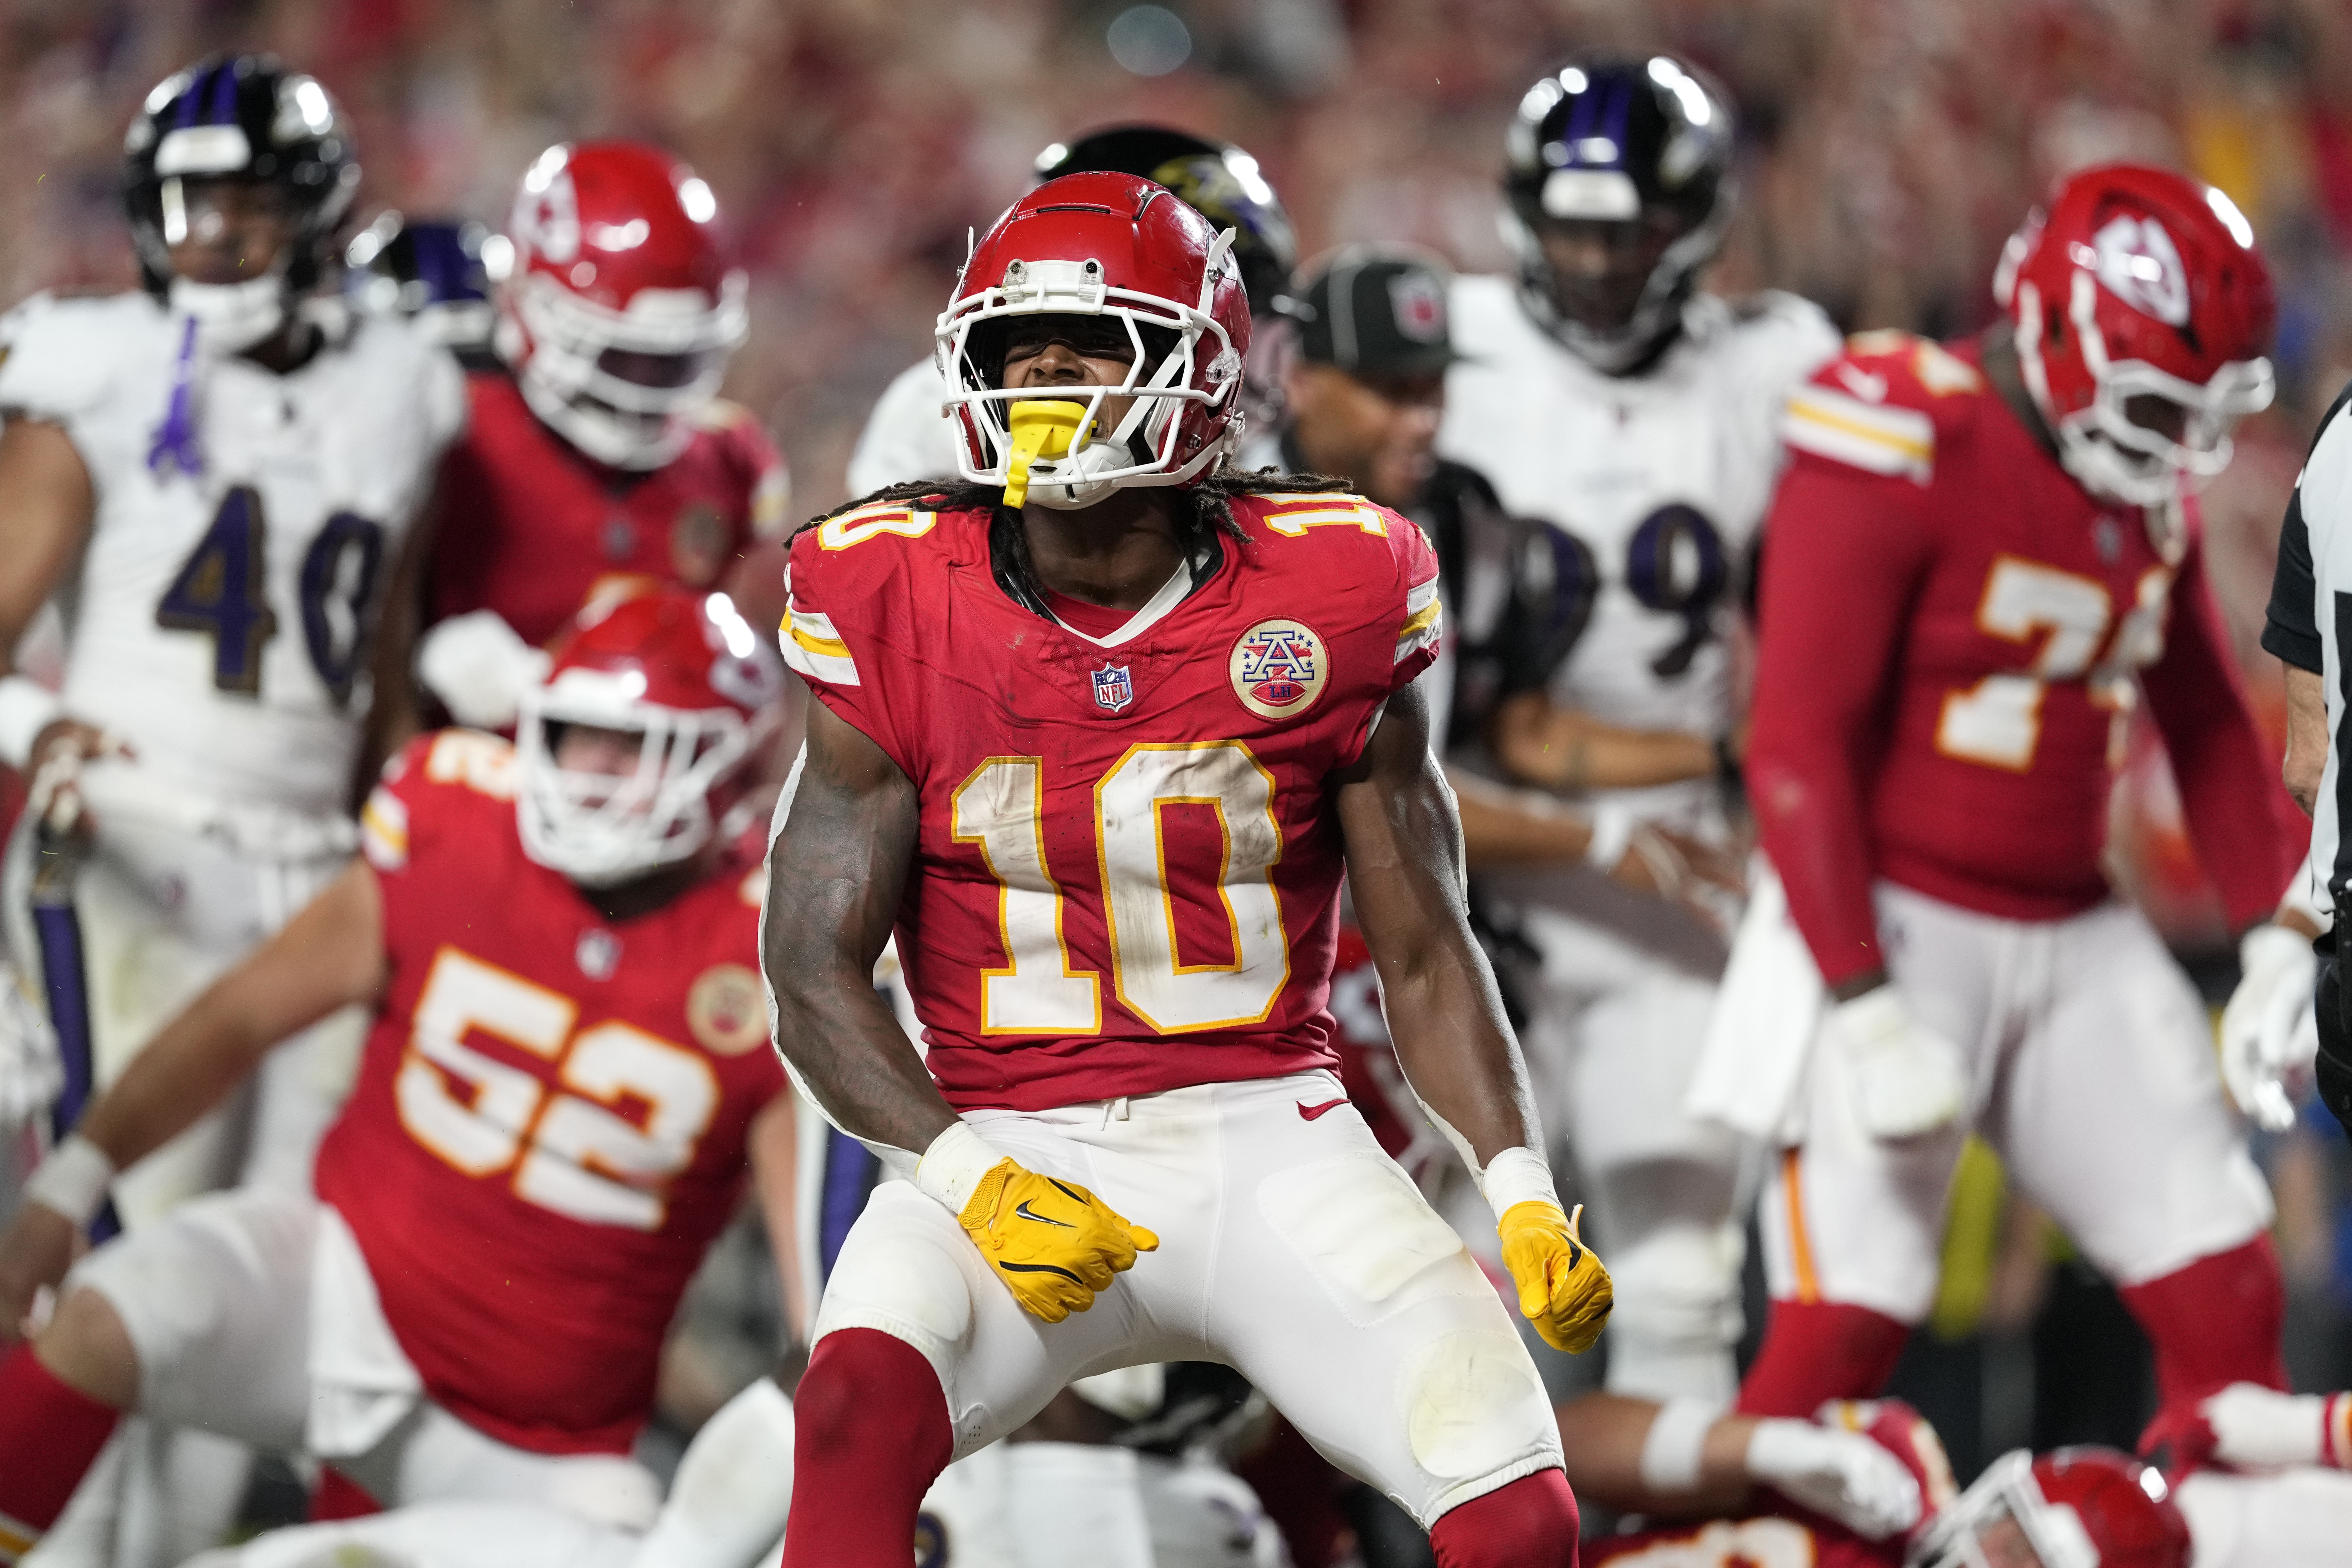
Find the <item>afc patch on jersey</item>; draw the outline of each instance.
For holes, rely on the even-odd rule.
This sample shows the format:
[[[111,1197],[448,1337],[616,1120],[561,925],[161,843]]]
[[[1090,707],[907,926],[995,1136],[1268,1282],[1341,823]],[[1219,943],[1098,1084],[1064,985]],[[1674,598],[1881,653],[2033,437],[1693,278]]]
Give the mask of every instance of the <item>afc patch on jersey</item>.
[[[1230,676],[1235,695],[1247,710],[1264,719],[1279,720],[1305,713],[1320,695],[1328,675],[1328,658],[1321,637],[1305,624],[1284,617],[1259,621],[1238,638],[1230,656]]]
[[[1116,713],[1132,704],[1134,696],[1129,666],[1107,666],[1090,672],[1095,702],[1108,712]]]

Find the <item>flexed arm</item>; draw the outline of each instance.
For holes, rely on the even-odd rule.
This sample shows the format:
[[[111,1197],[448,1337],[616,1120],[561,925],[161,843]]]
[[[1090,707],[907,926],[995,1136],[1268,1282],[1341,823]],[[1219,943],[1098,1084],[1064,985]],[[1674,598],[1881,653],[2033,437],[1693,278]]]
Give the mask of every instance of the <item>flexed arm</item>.
[[[873,967],[887,937],[914,861],[919,822],[917,787],[875,742],[821,702],[811,705],[806,753],[785,823],[771,851],[769,895],[763,914],[762,957],[775,1011],[778,1047],[797,1079],[834,1123],[911,1172],[915,1184],[952,1213],[1023,1307],[1049,1322],[1083,1310],[1157,1237],[1128,1223],[1082,1187],[1037,1175],[993,1150],[955,1114],[872,983]]]
[[[1337,796],[1357,915],[1377,967],[1400,1065],[1413,1090],[1469,1163],[1496,1215],[1506,1262],[1517,1284],[1521,1309],[1549,1343],[1580,1352],[1597,1340],[1612,1300],[1609,1278],[1560,1207],[1546,1162],[1526,1070],[1489,967],[1470,930],[1464,889],[1462,833],[1452,794],[1430,750],[1427,702],[1416,685],[1407,685],[1391,698],[1360,759],[1340,780]]]

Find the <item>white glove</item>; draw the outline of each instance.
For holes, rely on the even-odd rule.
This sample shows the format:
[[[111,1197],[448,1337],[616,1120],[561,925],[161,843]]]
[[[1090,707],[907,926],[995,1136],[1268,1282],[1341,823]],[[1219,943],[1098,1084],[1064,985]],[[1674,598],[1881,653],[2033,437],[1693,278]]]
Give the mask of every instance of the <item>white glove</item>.
[[[2345,1394],[2289,1394],[2249,1383],[2237,1383],[2209,1397],[2198,1409],[2212,1436],[2211,1457],[2234,1469],[2270,1469],[2313,1466],[2344,1466],[2351,1457],[2345,1425]]]
[[[1768,1419],[1758,1422],[1746,1455],[1747,1472],[1756,1483],[1772,1488],[1800,1505],[1832,1519],[1867,1540],[1879,1541],[1912,1529],[1923,1516],[1923,1499],[1916,1479],[1895,1456],[1865,1436],[1791,1419]]]
[[[52,1106],[63,1086],[63,1068],[56,1036],[42,1005],[25,989],[13,964],[0,958],[0,1138],[26,1124]]]
[[[2264,922],[2247,931],[2241,942],[2242,978],[2223,1011],[2221,1026],[2221,1060],[2228,1090],[2242,1110],[2260,1126],[2276,1131],[2294,1125],[2295,1098],[2310,1081],[2317,1043],[2314,1001],[2316,959],[2308,940],[2287,926]]]
[[[417,676],[458,722],[480,729],[503,730],[515,722],[522,692],[544,679],[552,660],[545,651],[530,646],[494,611],[478,610],[438,622],[425,634],[416,655]]]
[[[1918,1135],[1949,1123],[1961,1113],[1967,1100],[1967,1079],[1961,1052],[1954,1043],[1916,1018],[1891,983],[1835,1006],[1827,1018],[1834,1047],[1843,1052],[1862,1126],[1874,1138],[1899,1139]]]

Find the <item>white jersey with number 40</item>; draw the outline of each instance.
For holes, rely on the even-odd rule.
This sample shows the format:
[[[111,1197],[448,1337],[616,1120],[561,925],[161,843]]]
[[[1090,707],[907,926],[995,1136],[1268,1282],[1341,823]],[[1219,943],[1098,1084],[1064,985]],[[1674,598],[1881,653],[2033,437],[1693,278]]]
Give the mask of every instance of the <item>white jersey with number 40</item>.
[[[1818,307],[1789,294],[1769,293],[1737,307],[1703,294],[1687,305],[1682,337],[1639,374],[1605,376],[1577,358],[1528,316],[1509,279],[1464,276],[1452,293],[1453,345],[1464,357],[1449,370],[1439,451],[1485,473],[1511,513],[1546,521],[1575,541],[1597,587],[1589,626],[1553,680],[1553,700],[1612,725],[1717,734],[1730,722],[1731,671],[1722,633],[1781,467],[1780,416],[1787,394],[1841,349],[1839,333]],[[1704,783],[1643,794],[1642,809],[1681,816],[1710,792]]]
[[[100,298],[34,298],[0,321],[0,412],[57,424],[73,439],[95,490],[94,525],[83,559],[58,594],[68,630],[66,710],[121,736],[156,778],[205,796],[325,815],[345,809],[367,690],[367,638],[400,544],[429,489],[440,452],[464,424],[463,376],[451,358],[403,321],[335,319],[310,361],[282,376],[244,359],[184,354],[187,323],[143,292]],[[167,429],[193,432],[196,473],[153,456]],[[174,423],[175,383],[187,384]]]

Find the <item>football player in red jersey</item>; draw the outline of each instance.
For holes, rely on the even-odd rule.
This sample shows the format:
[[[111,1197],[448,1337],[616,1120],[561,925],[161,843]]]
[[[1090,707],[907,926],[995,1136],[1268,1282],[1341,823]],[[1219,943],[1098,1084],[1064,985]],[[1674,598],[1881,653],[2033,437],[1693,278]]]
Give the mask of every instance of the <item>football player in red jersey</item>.
[[[507,368],[469,374],[470,427],[444,460],[427,584],[408,585],[394,605],[435,623],[417,646],[412,633],[386,636],[387,689],[414,646],[424,682],[458,721],[496,729],[511,724],[516,697],[543,666],[542,650],[592,598],[665,584],[730,590],[756,625],[781,612],[778,545],[790,494],[786,467],[753,416],[715,394],[745,329],[744,273],[730,266],[713,193],[687,165],[644,143],[610,142],[550,147],[523,176],[506,234],[485,247],[499,307],[494,342]]]
[[[733,857],[728,818],[774,715],[782,676],[724,597],[673,591],[621,604],[561,647],[551,679],[527,697],[520,746],[464,730],[419,738],[396,760],[363,813],[364,856],[288,927],[172,1022],[37,1173],[0,1252],[0,1337],[14,1340],[38,1289],[58,1283],[110,1179],[229,1092],[274,1042],[339,1006],[369,1002],[378,1009],[355,1091],[319,1154],[314,1197],[253,1189],[197,1200],[84,1259],[39,1338],[0,1355],[0,1561],[13,1561],[47,1529],[123,1410],[325,1458],[383,1503],[477,1496],[548,1503],[604,1523],[645,1524],[659,1495],[628,1452],[651,1410],[658,1351],[682,1289],[740,1194],[748,1157],[769,1189],[789,1180],[792,1116],[767,1037],[756,970],[757,872]]]
[[[1979,339],[1948,348],[1895,333],[1863,336],[1792,399],[1786,428],[1794,454],[1767,532],[1749,790],[1765,848],[1786,892],[1751,909],[1723,1006],[1747,1025],[1742,1060],[1700,1072],[1784,1145],[1761,1209],[1774,1321],[1740,1407],[1785,1415],[1877,1391],[1932,1298],[1946,1194],[1964,1136],[1977,1131],[2121,1292],[2154,1342],[2160,1396],[2180,1403],[2237,1380],[2279,1385],[2282,1283],[2266,1231],[2272,1205],[2220,1084],[2206,1013],[2144,917],[2116,899],[2100,868],[2109,782],[2126,723],[2143,692],[2170,757],[2193,843],[2241,927],[2273,911],[2302,840],[2240,688],[2202,563],[2192,481],[2226,463],[2230,422],[2268,401],[2272,287],[2247,224],[2221,193],[2166,172],[2118,164],[2074,174],[2010,244],[1995,289],[2009,316]]]
[[[1228,237],[1149,181],[1087,173],[1050,181],[1015,205],[977,245],[938,332],[962,441],[963,489],[900,487],[794,538],[786,657],[819,697],[795,795],[771,855],[772,902],[762,949],[788,1062],[833,1120],[910,1178],[878,1187],[841,1249],[813,1331],[785,1563],[898,1564],[931,1476],[1025,1420],[1070,1378],[1143,1360],[1206,1359],[1234,1364],[1327,1454],[1409,1506],[1448,1565],[1574,1563],[1576,1514],[1535,1370],[1476,1265],[1376,1143],[1333,1075],[1327,999],[1342,870],[1382,972],[1400,1061],[1483,1179],[1525,1312],[1563,1349],[1588,1346],[1605,1318],[1606,1279],[1553,1194],[1515,1045],[1462,909],[1458,825],[1429,748],[1425,698],[1412,683],[1437,643],[1436,564],[1418,527],[1359,498],[1218,473],[1249,330]],[[919,1055],[868,982],[893,924],[929,1052]]]

